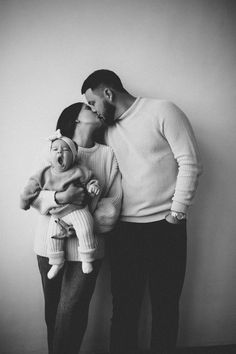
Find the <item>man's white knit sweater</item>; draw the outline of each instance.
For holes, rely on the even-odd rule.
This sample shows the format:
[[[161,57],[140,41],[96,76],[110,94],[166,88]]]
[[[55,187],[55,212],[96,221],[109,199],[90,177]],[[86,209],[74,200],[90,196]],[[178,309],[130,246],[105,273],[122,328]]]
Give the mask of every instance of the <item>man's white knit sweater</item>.
[[[130,108],[117,120],[115,125],[108,128],[106,135],[106,143],[114,149],[122,177],[123,203],[121,217],[123,221],[144,223],[157,221],[165,218],[170,210],[186,213],[188,206],[192,203],[201,169],[195,138],[190,123],[182,111],[171,102],[156,99],[142,98],[137,98]]]

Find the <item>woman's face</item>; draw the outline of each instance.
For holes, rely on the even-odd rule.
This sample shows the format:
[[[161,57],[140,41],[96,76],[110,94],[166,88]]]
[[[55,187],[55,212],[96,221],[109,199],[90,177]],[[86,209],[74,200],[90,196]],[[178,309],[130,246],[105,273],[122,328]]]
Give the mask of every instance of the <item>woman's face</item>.
[[[77,141],[76,137],[81,136],[88,138],[92,138],[92,135],[95,130],[101,127],[102,123],[94,112],[92,112],[91,108],[85,104],[84,104],[76,120],[76,125],[73,139]]]

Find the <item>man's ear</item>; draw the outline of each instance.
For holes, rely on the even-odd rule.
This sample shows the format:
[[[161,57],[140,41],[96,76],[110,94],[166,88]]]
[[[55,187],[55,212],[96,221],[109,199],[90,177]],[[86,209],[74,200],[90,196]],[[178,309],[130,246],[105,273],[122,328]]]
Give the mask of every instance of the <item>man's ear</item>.
[[[104,97],[111,102],[114,100],[114,92],[109,88],[105,88],[103,92],[104,93]]]

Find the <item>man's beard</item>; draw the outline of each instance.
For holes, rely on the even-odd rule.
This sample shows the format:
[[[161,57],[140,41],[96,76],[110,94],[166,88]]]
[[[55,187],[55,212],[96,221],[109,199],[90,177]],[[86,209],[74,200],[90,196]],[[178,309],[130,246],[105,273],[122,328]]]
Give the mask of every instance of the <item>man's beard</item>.
[[[102,118],[105,124],[108,126],[114,125],[115,123],[114,116],[115,118],[115,107],[113,105],[106,101],[104,101],[104,110],[102,116]]]

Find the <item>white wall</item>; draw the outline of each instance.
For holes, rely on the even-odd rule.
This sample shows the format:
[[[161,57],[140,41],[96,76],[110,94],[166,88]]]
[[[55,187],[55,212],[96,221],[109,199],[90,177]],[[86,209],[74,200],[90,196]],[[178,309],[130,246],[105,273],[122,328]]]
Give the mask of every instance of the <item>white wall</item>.
[[[54,128],[59,114],[64,107],[80,99],[80,87],[87,75],[96,69],[103,68],[113,69],[120,75],[126,88],[134,94],[170,99],[180,106],[187,114],[194,128],[201,152],[204,168],[197,196],[189,218],[188,259],[187,275],[181,302],[181,323],[179,345],[203,345],[236,343],[236,248],[235,225],[236,195],[235,183],[236,169],[235,157],[236,127],[235,119],[236,103],[236,8],[233,1],[222,0],[120,0],[78,1],[40,0],[1,0],[0,4],[1,92],[1,137],[0,144],[1,194],[0,198],[1,212],[1,300],[0,333],[1,353],[46,353],[46,334],[43,319],[43,304],[40,280],[33,250],[33,234],[36,211],[22,212],[18,207],[18,195],[42,149],[44,139]],[[111,309],[108,278],[109,274],[108,266],[105,262],[91,308],[90,324],[84,341],[83,350],[106,350]],[[143,323],[140,329],[142,336],[141,345],[146,348],[149,336],[150,316],[145,310],[149,305],[146,297],[142,315]]]

